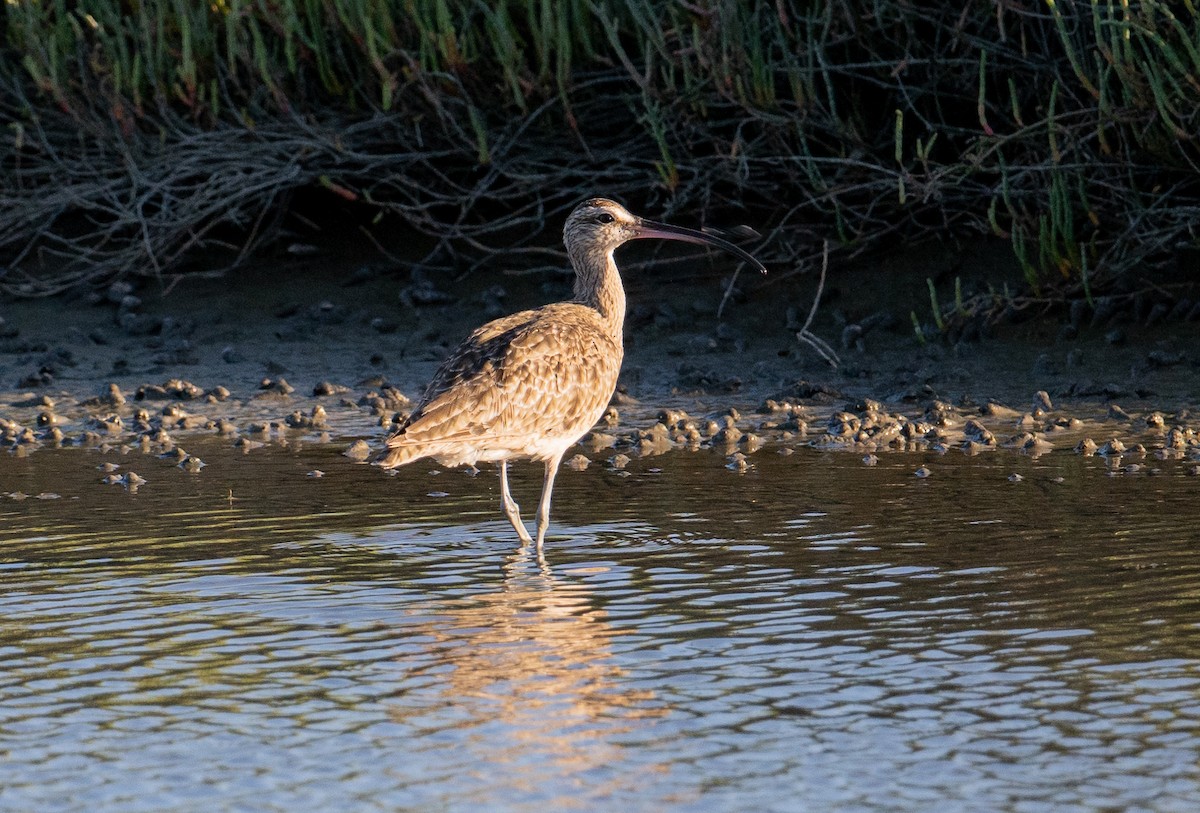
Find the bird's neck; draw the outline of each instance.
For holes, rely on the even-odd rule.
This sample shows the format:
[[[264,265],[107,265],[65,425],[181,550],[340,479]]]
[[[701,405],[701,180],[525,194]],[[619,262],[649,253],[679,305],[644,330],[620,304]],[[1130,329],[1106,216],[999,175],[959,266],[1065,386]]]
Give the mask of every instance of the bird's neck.
[[[612,334],[619,343],[621,339],[626,308],[626,300],[620,276],[611,252],[594,251],[588,252],[572,253],[571,258],[576,274],[574,290],[576,301],[596,309],[609,327]]]

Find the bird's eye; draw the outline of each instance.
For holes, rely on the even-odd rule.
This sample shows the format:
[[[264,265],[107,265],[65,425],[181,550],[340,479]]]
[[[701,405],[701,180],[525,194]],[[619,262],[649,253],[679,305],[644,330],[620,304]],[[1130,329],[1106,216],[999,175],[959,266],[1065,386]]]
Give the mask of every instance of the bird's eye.
[[[611,214],[606,212],[598,215],[597,219],[599,223],[606,224],[610,224],[614,222],[616,218]]]

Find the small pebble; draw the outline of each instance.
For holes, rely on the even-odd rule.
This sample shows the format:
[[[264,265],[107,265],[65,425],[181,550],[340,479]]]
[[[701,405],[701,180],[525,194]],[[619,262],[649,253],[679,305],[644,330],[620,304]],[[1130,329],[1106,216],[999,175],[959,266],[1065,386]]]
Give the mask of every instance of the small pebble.
[[[919,478],[925,478],[929,477],[932,473],[930,469],[924,466],[920,466],[913,474]]]
[[[978,421],[974,419],[969,419],[964,426],[963,431],[967,440],[988,446],[996,445],[996,439],[993,433],[991,432]]]
[[[265,378],[260,382],[259,390],[263,391],[261,395],[287,396],[295,390],[283,377],[277,379]]]
[[[126,397],[119,387],[116,383],[109,383],[103,392],[98,396],[86,400],[81,404],[86,407],[102,406],[111,407],[118,407],[126,403]]]
[[[325,396],[345,394],[351,391],[351,388],[343,385],[335,384],[329,381],[323,381],[315,386],[313,392],[313,396]]]
[[[353,442],[343,453],[343,455],[353,460],[361,462],[369,459],[372,453],[371,448],[366,440],[360,439]]]
[[[980,411],[983,416],[1009,419],[1016,418],[1021,414],[1016,410],[1002,405],[995,402],[988,402]]]
[[[566,462],[567,467],[576,471],[583,471],[587,469],[591,462],[589,458],[581,453],[577,453]]]
[[[762,438],[756,434],[748,432],[742,435],[738,442],[746,454],[751,454],[760,449],[763,444]]]
[[[190,473],[197,473],[207,465],[199,458],[193,455],[187,455],[184,459],[179,462],[178,467]]]
[[[1021,482],[1025,479],[1021,474],[1017,473],[1012,473],[1007,478],[1009,482],[1013,483],[1017,483]]]
[[[581,440],[581,444],[587,448],[596,451],[607,448],[611,448],[616,445],[617,440],[616,436],[606,433],[593,431],[587,435]]]
[[[684,423],[688,420],[688,416],[685,411],[676,409],[665,409],[659,411],[657,415],[657,420],[661,423],[668,427],[674,428]]]
[[[735,426],[730,425],[721,429],[713,435],[713,442],[716,444],[723,444],[730,445],[735,444],[741,439],[743,435],[742,431]]]
[[[160,457],[174,462],[177,464],[181,463],[188,457],[188,453],[181,448],[175,447],[161,454]]]
[[[1121,421],[1127,421],[1131,420],[1131,416],[1123,409],[1119,405],[1111,404],[1108,409],[1107,416],[1109,419]]]
[[[311,478],[319,478],[324,476],[324,471],[316,469],[307,472],[306,475]]]
[[[326,425],[327,419],[326,411],[322,405],[318,404],[306,415],[298,410],[295,411],[285,419],[285,424],[290,427],[299,429],[320,428]]]
[[[1053,449],[1053,443],[1047,440],[1043,437],[1035,434],[1030,436],[1024,443],[1022,447],[1024,451],[1035,456],[1045,453]]]
[[[751,466],[746,455],[739,452],[730,455],[727,459],[726,468],[732,471],[743,472],[747,471]]]

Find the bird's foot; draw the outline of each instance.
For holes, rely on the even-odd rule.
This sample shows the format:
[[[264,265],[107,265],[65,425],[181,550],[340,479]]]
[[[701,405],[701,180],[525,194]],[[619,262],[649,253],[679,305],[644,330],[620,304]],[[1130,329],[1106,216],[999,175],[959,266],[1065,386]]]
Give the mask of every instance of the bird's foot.
[[[529,545],[533,540],[516,510],[510,512],[506,511],[506,515],[521,541],[523,545]]]

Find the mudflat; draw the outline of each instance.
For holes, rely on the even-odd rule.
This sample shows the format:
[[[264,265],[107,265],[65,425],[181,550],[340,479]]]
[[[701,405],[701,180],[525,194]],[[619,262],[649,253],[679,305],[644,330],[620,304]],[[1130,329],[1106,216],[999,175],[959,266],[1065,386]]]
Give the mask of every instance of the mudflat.
[[[836,349],[841,363],[834,368],[795,336],[817,288],[813,276],[783,274],[729,282],[712,260],[632,263],[624,274],[630,304],[622,379],[608,415],[582,442],[572,465],[607,463],[679,449],[717,448],[731,468],[752,467],[755,453],[786,453],[803,444],[871,456],[907,450],[1041,454],[1054,449],[1108,455],[1115,471],[1143,471],[1173,459],[1193,474],[1200,463],[1200,350],[1195,321],[1140,312],[1133,296],[1098,320],[1091,309],[1052,309],[1015,323],[1001,320],[967,340],[917,336],[911,317],[930,313],[926,280],[972,268],[995,275],[994,245],[965,252],[937,247],[830,273],[812,330]],[[499,315],[570,297],[569,273],[507,274],[502,257],[460,278],[394,266],[369,247],[334,243],[279,257],[228,276],[194,275],[132,284],[119,281],[102,291],[0,303],[0,431],[6,455],[29,455],[50,445],[143,451],[202,474],[203,462],[182,449],[190,435],[215,436],[247,448],[302,438],[345,445],[349,457],[368,461],[450,349],[476,326]]]

